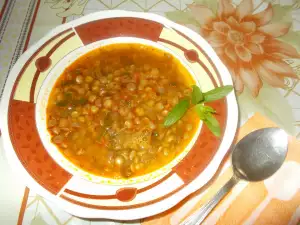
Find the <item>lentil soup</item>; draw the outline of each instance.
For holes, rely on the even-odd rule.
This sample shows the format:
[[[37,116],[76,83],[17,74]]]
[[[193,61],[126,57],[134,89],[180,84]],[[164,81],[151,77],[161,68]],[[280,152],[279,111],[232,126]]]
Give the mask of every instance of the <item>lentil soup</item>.
[[[51,135],[53,144],[60,150],[67,159],[80,168],[90,173],[100,176],[115,179],[121,179],[144,175],[165,166],[181,153],[191,141],[199,126],[199,118],[193,110],[189,110],[184,117],[171,127],[164,127],[163,122],[168,113],[180,100],[191,94],[191,86],[195,81],[183,65],[174,57],[170,54],[151,46],[131,43],[105,45],[82,56],[64,70],[56,82],[50,95],[47,107],[47,129]]]

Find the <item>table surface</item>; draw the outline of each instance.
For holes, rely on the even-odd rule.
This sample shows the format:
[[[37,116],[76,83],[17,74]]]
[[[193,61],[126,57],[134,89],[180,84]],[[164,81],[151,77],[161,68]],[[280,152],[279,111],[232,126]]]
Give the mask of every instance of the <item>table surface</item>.
[[[300,73],[300,0],[243,0],[222,0],[221,2],[230,2],[233,11],[229,8],[218,6],[218,0],[0,0],[0,98],[7,78],[12,67],[21,54],[50,30],[59,25],[93,12],[116,9],[156,13],[188,27],[203,35],[211,44],[232,73],[240,109],[241,125],[257,112],[269,119],[295,137],[300,139],[300,86],[299,79],[295,79]],[[1,176],[0,207],[0,223],[8,225],[13,224],[42,224],[99,224],[103,225],[122,224],[117,222],[109,221],[89,221],[73,217],[55,206],[50,202],[37,195],[26,187],[12,172],[5,158],[2,145],[0,151],[0,172]],[[236,16],[248,15],[247,23],[241,24],[238,33],[234,32],[232,21],[226,12],[232,13]],[[206,21],[223,13],[219,20],[219,27],[213,26],[207,33],[204,28]],[[300,199],[293,217],[286,223],[275,223],[278,224],[300,224]],[[252,38],[255,32],[264,35],[249,44],[244,38],[251,33]],[[186,210],[194,206],[196,202],[190,201],[182,208]],[[210,220],[212,224],[217,224],[217,220]],[[125,224],[140,224],[140,221]],[[227,40],[224,35],[233,38]],[[152,224],[164,224],[163,222]]]

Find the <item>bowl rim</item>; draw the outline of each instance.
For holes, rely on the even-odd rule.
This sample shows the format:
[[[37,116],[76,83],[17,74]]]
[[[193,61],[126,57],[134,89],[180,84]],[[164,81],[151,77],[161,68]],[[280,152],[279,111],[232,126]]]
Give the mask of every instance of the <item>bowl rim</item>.
[[[166,176],[188,153],[192,148],[199,136],[202,126],[201,120],[197,125],[197,129],[189,142],[177,156],[167,164],[149,173],[127,179],[115,179],[93,174],[80,168],[65,156],[62,153],[56,145],[51,142],[51,136],[47,128],[45,116],[49,99],[53,88],[63,72],[77,60],[93,51],[106,46],[117,44],[140,44],[158,49],[161,51],[170,53],[190,74],[197,85],[201,85],[200,81],[188,64],[186,59],[178,55],[170,49],[158,43],[145,39],[133,37],[127,37],[118,37],[110,38],[94,42],[76,49],[63,57],[49,72],[47,76],[44,80],[41,86],[37,96],[35,111],[35,118],[37,130],[43,144],[46,150],[56,163],[71,174],[87,180],[91,182],[112,185],[130,185],[148,181],[160,177]],[[46,105],[43,103],[47,102]]]
[[[48,33],[25,52],[21,56],[10,72],[6,83],[1,101],[1,118],[0,123],[2,131],[2,137],[6,157],[13,170],[17,174],[22,174],[19,178],[23,180],[30,188],[44,197],[51,200],[62,207],[66,211],[74,215],[85,218],[98,218],[101,214],[101,218],[131,220],[147,217],[160,213],[172,207],[189,195],[197,190],[209,181],[213,176],[219,167],[222,160],[229,149],[234,139],[238,123],[238,107],[234,92],[227,96],[227,124],[222,142],[216,154],[202,173],[184,188],[168,198],[153,205],[148,206],[136,209],[123,210],[101,210],[93,211],[89,209],[81,208],[65,200],[59,198],[38,184],[30,175],[22,165],[17,156],[12,145],[9,134],[7,120],[10,97],[13,86],[21,67],[32,54],[44,43],[50,38],[64,30],[78,25],[97,20],[108,18],[115,18],[126,17],[141,18],[161,23],[170,28],[174,27],[187,35],[201,46],[202,46],[205,52],[217,66],[218,71],[222,72],[222,79],[224,84],[232,84],[232,80],[228,70],[209,44],[200,35],[188,28],[171,21],[162,16],[153,13],[135,12],[120,10],[106,10],[108,11],[95,12],[57,27]]]

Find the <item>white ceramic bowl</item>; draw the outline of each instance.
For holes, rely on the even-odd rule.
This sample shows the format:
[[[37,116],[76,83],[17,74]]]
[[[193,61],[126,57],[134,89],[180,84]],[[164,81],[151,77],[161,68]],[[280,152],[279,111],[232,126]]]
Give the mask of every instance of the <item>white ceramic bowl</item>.
[[[172,50],[161,44],[151,41],[139,38],[131,37],[117,37],[115,38],[111,38],[99,41],[93,43],[79,48],[67,55],[54,66],[41,86],[36,103],[36,111],[35,115],[37,127],[40,136],[44,146],[53,159],[62,167],[73,175],[81,177],[88,180],[88,181],[112,185],[126,185],[150,180],[151,179],[165,175],[172,170],[175,165],[180,162],[193,146],[200,133],[202,123],[197,124],[198,129],[189,143],[181,153],[168,164],[157,170],[145,175],[126,179],[115,179],[98,176],[81,169],[66,158],[51,140],[51,136],[47,129],[46,112],[47,104],[52,90],[57,80],[66,68],[83,55],[87,54],[89,52],[102,46],[119,43],[136,43],[151,46],[162,50],[171,54],[179,60],[183,66],[187,69],[194,79],[197,85],[201,86],[201,82],[199,81],[199,77],[194,74],[193,70],[189,67],[186,59],[176,54]]]

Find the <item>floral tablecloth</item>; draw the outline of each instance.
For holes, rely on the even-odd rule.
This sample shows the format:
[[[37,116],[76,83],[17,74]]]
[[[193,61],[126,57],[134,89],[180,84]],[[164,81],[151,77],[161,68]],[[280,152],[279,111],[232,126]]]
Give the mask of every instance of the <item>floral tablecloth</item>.
[[[291,138],[293,151],[289,152],[291,161],[286,163],[276,177],[264,182],[252,184],[240,183],[205,222],[205,224],[287,224],[291,225],[300,224],[300,161],[299,157],[300,143],[295,139],[300,137],[300,86],[299,82],[300,70],[300,0],[150,0],[0,0],[0,96],[11,68],[22,53],[54,27],[90,13],[103,10],[116,9],[150,12],[162,15],[176,22],[187,26],[199,33],[211,44],[230,71],[234,82],[240,109],[241,125],[245,124],[240,133],[247,133],[254,129],[275,124],[281,127],[296,138]],[[104,225],[123,224],[118,222],[108,221],[90,221],[73,217],[27,188],[12,172],[5,158],[2,146],[0,152],[0,224],[30,224],[34,225],[55,224],[98,224]],[[225,162],[219,178],[206,191],[202,190],[175,208],[155,217],[140,221],[135,221],[127,224],[156,224],[160,225],[177,224],[204,202],[229,178],[231,172],[229,163]],[[247,201],[247,206],[239,204],[243,201]]]

